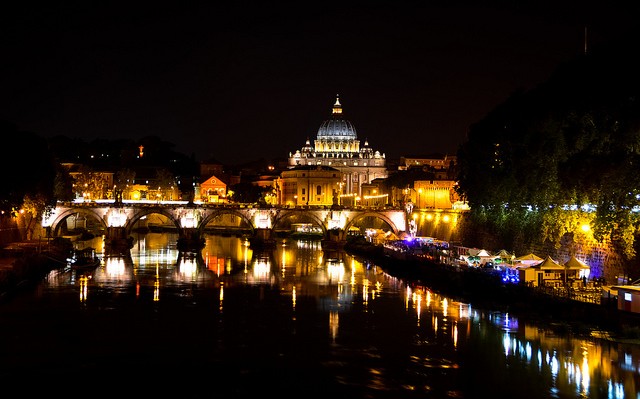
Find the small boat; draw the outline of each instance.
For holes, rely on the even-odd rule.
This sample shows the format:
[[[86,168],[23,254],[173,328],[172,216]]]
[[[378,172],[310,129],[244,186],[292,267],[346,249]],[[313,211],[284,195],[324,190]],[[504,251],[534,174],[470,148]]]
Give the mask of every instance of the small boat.
[[[87,248],[80,250],[74,250],[72,257],[67,260],[67,263],[70,269],[80,271],[91,271],[95,269],[100,266],[101,262],[100,258],[95,254],[95,249],[91,248]]]

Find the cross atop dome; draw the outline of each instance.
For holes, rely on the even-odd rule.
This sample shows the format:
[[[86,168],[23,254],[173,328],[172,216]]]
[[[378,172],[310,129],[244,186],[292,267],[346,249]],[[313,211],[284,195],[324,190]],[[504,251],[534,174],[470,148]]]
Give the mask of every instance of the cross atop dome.
[[[335,117],[335,115],[340,115],[342,114],[342,110],[341,105],[339,99],[339,94],[337,94],[336,97],[336,101],[333,107],[333,109],[332,113]]]

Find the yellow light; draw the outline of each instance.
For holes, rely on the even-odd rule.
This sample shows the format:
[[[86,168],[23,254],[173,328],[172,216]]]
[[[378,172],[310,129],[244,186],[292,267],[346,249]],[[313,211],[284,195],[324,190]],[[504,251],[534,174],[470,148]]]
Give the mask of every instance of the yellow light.
[[[587,232],[590,231],[590,227],[589,224],[583,224],[581,227],[581,228],[583,232]]]

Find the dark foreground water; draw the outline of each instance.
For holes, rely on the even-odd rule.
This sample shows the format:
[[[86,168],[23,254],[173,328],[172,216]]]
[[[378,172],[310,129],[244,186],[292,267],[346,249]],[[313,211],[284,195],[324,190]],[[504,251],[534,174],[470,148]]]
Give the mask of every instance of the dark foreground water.
[[[4,397],[217,398],[579,398],[638,398],[640,347],[588,338],[567,336],[524,323],[507,314],[480,309],[437,295],[426,287],[395,279],[377,267],[344,254],[323,254],[318,242],[291,241],[269,253],[255,253],[238,238],[210,236],[200,259],[183,259],[171,245],[176,239],[168,234],[148,234],[135,244],[130,258],[104,258],[101,267],[85,275],[70,270],[54,272],[35,290],[0,304],[0,387]]]

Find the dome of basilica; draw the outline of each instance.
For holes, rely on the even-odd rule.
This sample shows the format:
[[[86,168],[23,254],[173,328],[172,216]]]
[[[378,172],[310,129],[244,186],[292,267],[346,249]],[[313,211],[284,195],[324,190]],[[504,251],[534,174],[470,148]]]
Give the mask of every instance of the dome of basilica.
[[[342,108],[338,97],[333,107],[332,118],[324,121],[318,130],[317,139],[320,140],[353,140],[357,139],[356,129],[351,123],[350,121],[343,119]]]

